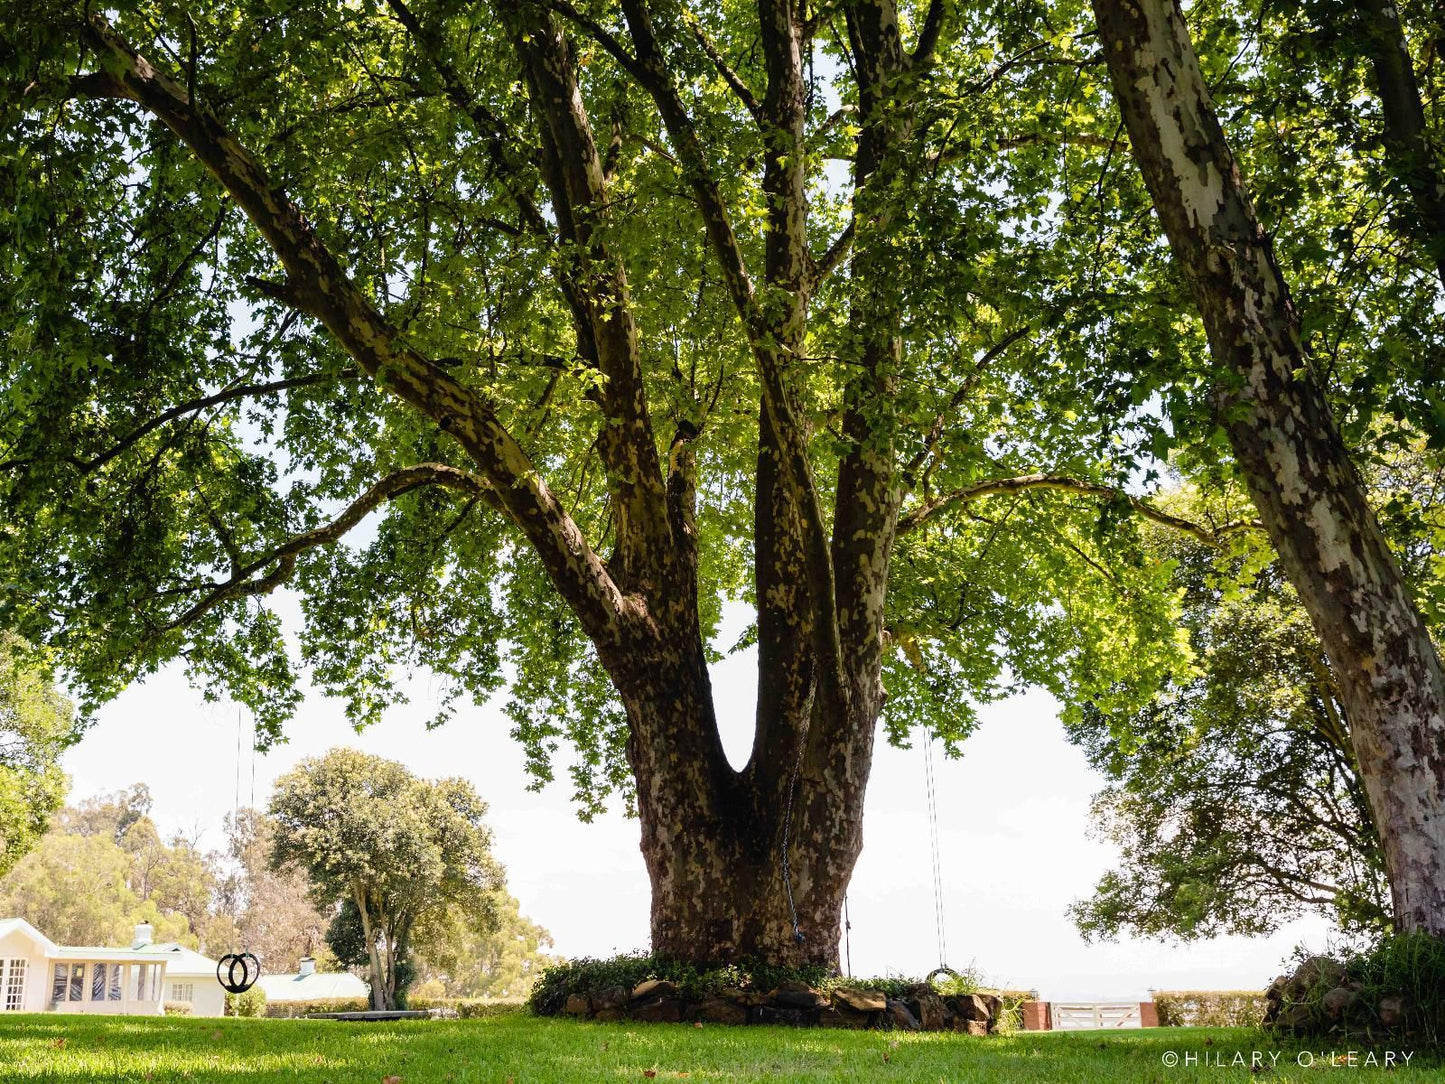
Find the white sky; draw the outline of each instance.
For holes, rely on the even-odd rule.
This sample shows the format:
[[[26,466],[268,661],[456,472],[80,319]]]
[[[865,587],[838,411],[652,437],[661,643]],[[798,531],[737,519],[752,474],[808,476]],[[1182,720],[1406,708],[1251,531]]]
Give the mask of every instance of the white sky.
[[[936,757],[948,963],[977,965],[989,980],[1013,987],[1037,987],[1045,998],[1136,999],[1153,989],[1262,987],[1298,941],[1322,946],[1329,929],[1320,919],[1301,922],[1268,939],[1232,938],[1188,946],[1139,941],[1085,945],[1064,913],[1068,903],[1086,893],[1111,861],[1111,846],[1088,837],[1088,802],[1102,781],[1066,741],[1051,697],[1033,693],[984,710],[982,724],[957,762]],[[499,705],[463,708],[448,726],[426,732],[433,686],[419,678],[411,690],[413,703],[393,708],[381,725],[356,735],[335,702],[312,696],[288,729],[289,743],[255,759],[256,799],[263,806],[274,779],[302,758],[343,743],[402,761],[422,776],[466,775],[489,803],[496,850],[524,912],[553,932],[557,951],[575,958],[647,947],[648,883],[638,847],[638,824],[613,813],[587,826],[572,814],[565,777],[539,794],[526,791],[521,754]],[[205,703],[175,667],[126,692],[101,712],[97,724],[64,760],[73,780],[72,801],[141,781],[150,785],[162,830],[203,830],[202,846],[220,846],[222,820],[235,801],[237,708]],[[854,974],[923,974],[938,964],[922,747],[898,751],[880,740],[865,813],[865,845],[849,896]],[[714,668],[714,686],[730,754],[746,755],[755,693],[754,655],[741,652]],[[243,756],[242,803],[250,801],[250,751]]]

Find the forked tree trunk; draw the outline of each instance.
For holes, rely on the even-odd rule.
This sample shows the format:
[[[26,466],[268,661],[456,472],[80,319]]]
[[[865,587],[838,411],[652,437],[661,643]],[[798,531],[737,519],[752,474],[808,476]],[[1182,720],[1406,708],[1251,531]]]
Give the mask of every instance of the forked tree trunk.
[[[1175,0],[1094,0],[1105,55],[1137,160],[1177,258],[1199,304],[1216,368],[1214,401],[1259,514],[1310,616],[1336,673],[1358,763],[1379,831],[1398,927],[1445,934],[1445,681],[1440,660],[1366,499],[1366,492],[1333,419],[1302,340],[1299,321],[1208,95],[1181,10]]]

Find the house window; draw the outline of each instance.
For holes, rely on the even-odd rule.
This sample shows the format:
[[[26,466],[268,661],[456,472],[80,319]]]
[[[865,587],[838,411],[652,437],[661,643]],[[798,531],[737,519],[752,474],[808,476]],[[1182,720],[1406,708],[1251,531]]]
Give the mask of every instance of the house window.
[[[194,983],[188,982],[186,983],[172,983],[170,991],[170,1001],[183,1002],[189,1003],[194,1001]]]
[[[70,969],[68,964],[59,963],[54,965],[53,972],[53,981],[51,999],[54,1003],[65,1002]]]
[[[79,1002],[84,1000],[84,975],[85,965],[80,963],[71,965],[68,1000],[72,1002]]]
[[[120,1001],[122,998],[123,966],[119,964],[113,964],[110,969],[109,984],[107,988],[107,1001]]]
[[[24,958],[14,958],[7,961],[0,961],[0,972],[3,972],[3,983],[0,987],[3,991],[3,1010],[8,1011],[18,1011],[22,1010],[27,962]]]
[[[104,1001],[107,987],[110,965],[103,962],[92,964],[91,1001]]]

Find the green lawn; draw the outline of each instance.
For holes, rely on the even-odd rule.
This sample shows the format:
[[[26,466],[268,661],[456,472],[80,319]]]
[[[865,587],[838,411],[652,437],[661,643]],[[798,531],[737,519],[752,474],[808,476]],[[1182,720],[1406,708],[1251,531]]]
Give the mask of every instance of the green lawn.
[[[1161,1029],[1113,1033],[1023,1034],[978,1040],[959,1036],[678,1025],[605,1025],[509,1014],[478,1020],[364,1025],[321,1021],[36,1016],[0,1016],[0,1082],[135,1081],[293,1081],[299,1084],[382,1084],[387,1077],[400,1077],[402,1084],[429,1082],[538,1082],[676,1080],[1011,1082],[1122,1084],[1256,1079],[1247,1069],[1227,1067],[1236,1052],[1280,1053],[1275,1068],[1262,1075],[1270,1081],[1375,1080],[1384,1071],[1327,1067],[1317,1052],[1313,1070],[1296,1065],[1298,1047],[1273,1047],[1254,1032],[1241,1029]],[[1445,1059],[1416,1051],[1408,1068],[1388,1073],[1396,1084],[1441,1080]],[[1196,1062],[1169,1067],[1167,1057],[1193,1054]],[[1371,1047],[1356,1044],[1361,1061]]]

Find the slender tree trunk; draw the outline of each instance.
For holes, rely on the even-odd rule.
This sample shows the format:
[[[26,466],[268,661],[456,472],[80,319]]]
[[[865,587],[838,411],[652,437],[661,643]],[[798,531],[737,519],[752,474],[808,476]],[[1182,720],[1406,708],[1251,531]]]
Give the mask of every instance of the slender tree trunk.
[[[376,943],[376,939],[367,904],[366,892],[360,884],[353,884],[353,896],[358,909],[364,937],[367,947],[370,971],[370,999],[373,1010],[383,1011],[390,1007],[388,1002],[385,972]]]
[[[1379,829],[1398,927],[1445,933],[1445,677],[1437,654],[1367,501],[1365,490],[1331,415],[1317,375],[1302,344],[1299,321],[1207,92],[1181,10],[1175,0],[1094,0],[1105,56],[1137,159],[1177,259],[1200,307],[1216,368],[1214,400],[1248,487],[1285,570],[1310,615],[1336,673],[1361,774]]]
[[[1412,232],[1426,245],[1441,282],[1445,287],[1445,165],[1430,141],[1422,97],[1396,0],[1365,0],[1357,6],[1364,24],[1360,40],[1370,58],[1383,115],[1385,148],[1392,171],[1410,193],[1413,213]]]

